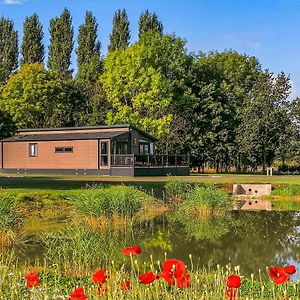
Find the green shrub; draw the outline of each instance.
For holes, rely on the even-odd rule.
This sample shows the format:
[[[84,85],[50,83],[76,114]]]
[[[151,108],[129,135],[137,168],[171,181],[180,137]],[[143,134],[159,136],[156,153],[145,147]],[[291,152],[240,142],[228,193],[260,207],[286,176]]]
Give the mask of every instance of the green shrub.
[[[232,201],[227,193],[219,190],[213,187],[196,187],[196,188],[187,193],[185,201],[179,207],[180,211],[186,211],[191,213],[199,211],[218,211],[220,212],[228,210],[232,208]]]
[[[71,195],[69,199],[73,202],[74,208],[79,212],[87,215],[98,216],[103,215],[110,216],[115,213],[124,216],[132,216],[140,210],[144,204],[151,203],[155,202],[155,198],[136,188],[129,186],[112,186],[96,189],[87,189],[75,192]]]
[[[166,192],[167,200],[183,200],[185,197],[188,191],[190,191],[192,187],[191,185],[185,182],[175,181],[176,180],[171,180],[167,182],[164,187]]]

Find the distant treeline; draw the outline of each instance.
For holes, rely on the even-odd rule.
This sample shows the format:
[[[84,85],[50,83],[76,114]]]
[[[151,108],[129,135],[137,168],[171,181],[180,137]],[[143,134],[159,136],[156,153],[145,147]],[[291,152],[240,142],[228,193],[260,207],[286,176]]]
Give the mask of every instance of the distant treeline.
[[[101,44],[97,37],[98,23],[92,12],[86,12],[85,22],[79,27],[77,35],[77,46],[75,50],[77,59],[77,73],[70,69],[75,36],[70,13],[66,8],[60,16],[50,20],[49,28],[50,36],[46,63],[43,27],[36,13],[24,20],[23,37],[19,48],[18,33],[14,28],[13,20],[0,17],[0,116],[1,138],[10,135],[18,128],[29,127],[51,127],[130,123],[159,138],[157,153],[172,154],[190,154],[192,165],[201,167],[209,165],[219,171],[226,171],[233,166],[238,171],[251,168],[253,170],[273,164],[275,160],[279,160],[284,164],[292,161],[296,164],[300,162],[300,102],[298,98],[292,101],[289,97],[291,86],[289,77],[283,73],[274,74],[268,70],[263,70],[258,60],[254,57],[231,50],[223,52],[189,53],[186,48],[186,41],[174,34],[165,34],[162,23],[156,14],[148,11],[143,12],[140,17],[138,42],[130,43],[130,23],[125,9],[116,11],[113,20],[113,27],[108,48],[108,53],[105,57],[101,55]]]

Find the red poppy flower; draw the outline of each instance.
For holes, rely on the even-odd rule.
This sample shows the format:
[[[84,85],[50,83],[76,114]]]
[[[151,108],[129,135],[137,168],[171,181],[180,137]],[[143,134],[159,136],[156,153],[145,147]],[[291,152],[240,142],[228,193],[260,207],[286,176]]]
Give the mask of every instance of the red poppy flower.
[[[107,296],[108,290],[107,286],[103,286],[100,285],[99,289],[98,287],[98,296],[101,296],[99,297],[103,296]]]
[[[241,285],[241,280],[239,276],[237,275],[230,275],[226,280],[225,285],[226,283],[227,287],[232,288],[239,288]]]
[[[283,269],[287,274],[291,275],[295,273],[296,273],[297,270],[295,266],[293,265],[289,265],[283,268]]]
[[[123,290],[130,290],[131,288],[130,281],[125,281],[127,282],[123,282],[120,284],[120,288]]]
[[[283,268],[275,267],[270,267],[269,270],[269,275],[275,284],[282,284],[288,281],[289,280],[289,276],[286,273]]]
[[[134,255],[141,254],[142,251],[140,247],[136,245],[134,246],[127,247],[122,250],[122,253],[125,255]]]
[[[39,284],[39,279],[38,272],[34,270],[30,270],[30,271],[25,277],[27,281],[27,288],[37,287]]]
[[[159,278],[160,277],[167,281],[170,285],[177,285],[178,288],[186,288],[190,286],[190,275],[186,274],[186,267],[183,261],[176,259],[170,259],[166,261],[165,261],[162,266],[163,272],[159,274]]]
[[[139,277],[141,285],[142,284],[150,284],[154,281],[160,277],[158,276],[157,276],[152,272],[148,272],[143,274],[142,273]]]
[[[162,266],[163,272],[171,273],[175,278],[177,280],[181,280],[186,274],[186,267],[183,261],[176,259],[170,259],[166,261],[165,261]]]
[[[93,283],[98,284],[102,284],[106,282],[106,280],[108,277],[109,276],[105,275],[105,270],[101,269],[100,269],[94,273],[92,278],[93,282]]]
[[[190,287],[190,275],[188,274],[186,274],[183,278],[177,281],[177,287],[180,288],[186,288]]]
[[[75,288],[74,292],[71,294],[70,295],[70,299],[73,300],[84,300],[88,299],[87,295],[84,294],[84,290],[83,287],[77,287],[79,288]]]

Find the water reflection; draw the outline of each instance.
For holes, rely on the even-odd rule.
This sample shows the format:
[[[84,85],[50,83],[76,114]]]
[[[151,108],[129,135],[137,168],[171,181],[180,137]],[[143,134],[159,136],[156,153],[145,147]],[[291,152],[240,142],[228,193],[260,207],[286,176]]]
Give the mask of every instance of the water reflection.
[[[141,239],[148,247],[147,252],[163,259],[162,250],[167,251],[169,257],[176,257],[188,261],[190,253],[201,266],[207,266],[209,262],[213,266],[219,264],[224,265],[230,262],[234,265],[240,265],[242,270],[246,274],[257,273],[258,269],[264,270],[265,266],[276,265],[283,265],[287,263],[296,263],[300,261],[300,223],[299,212],[270,212],[264,211],[256,212],[234,211],[225,216],[215,217],[207,219],[188,219],[183,216],[180,218],[175,218],[171,215],[167,215],[162,218],[158,218],[139,226],[137,231]]]

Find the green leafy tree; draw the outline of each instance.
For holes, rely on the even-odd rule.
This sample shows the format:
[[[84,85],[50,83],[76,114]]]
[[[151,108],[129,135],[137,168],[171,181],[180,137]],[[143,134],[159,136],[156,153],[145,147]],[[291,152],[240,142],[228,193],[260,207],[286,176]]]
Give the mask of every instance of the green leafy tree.
[[[18,65],[18,34],[16,30],[14,30],[14,24],[12,20],[1,17],[0,20],[0,83],[5,82],[12,73],[17,69]]]
[[[36,64],[24,64],[18,73],[10,77],[7,83],[2,88],[0,96],[0,109],[9,114],[18,128],[31,127],[52,127],[71,126],[75,123],[73,115],[76,111],[80,110],[80,94],[75,88],[72,80],[61,81],[60,74],[54,71],[47,71],[42,64],[34,63]]]
[[[15,133],[16,129],[16,127],[12,120],[11,116],[9,115],[5,112],[1,110],[0,111],[0,139],[2,139],[11,136]]]
[[[80,73],[80,68],[85,66],[87,64],[92,60],[97,60],[100,66],[100,52],[101,44],[97,39],[97,35],[98,25],[96,19],[91,12],[87,12],[86,15],[84,24],[80,25],[79,30],[77,41],[78,43],[78,47],[76,51],[77,57],[77,65]]]
[[[96,102],[104,104],[101,89],[98,82],[97,82],[102,71],[102,63],[100,55],[100,43],[97,39],[97,35],[98,25],[96,19],[90,11],[86,13],[85,23],[79,27],[77,55],[77,60],[78,72],[76,76],[76,84],[84,96],[83,109],[77,113],[77,125],[90,125],[103,124],[106,118],[101,115],[106,114],[105,104],[103,105],[102,110],[98,111]]]
[[[115,13],[113,20],[113,27],[112,32],[110,35],[110,43],[108,49],[110,51],[126,49],[128,47],[131,35],[130,34],[129,23],[130,25],[127,14],[125,9],[121,10],[117,10]]]
[[[66,78],[71,72],[70,68],[71,62],[71,55],[73,48],[73,33],[72,18],[70,12],[65,8],[61,16],[50,20],[50,40],[48,60],[48,67],[50,70],[54,70],[60,73],[62,77]]]
[[[161,36],[158,34],[146,34],[139,42],[122,51],[115,51],[110,53],[107,58],[104,65],[104,71],[100,81],[101,82],[108,101],[112,107],[107,114],[107,121],[109,124],[124,123],[131,123],[160,138],[167,135],[172,119],[173,108],[171,104],[177,101],[183,101],[186,97],[185,93],[184,76],[186,76],[186,70],[185,65],[188,59],[184,45],[184,41],[173,36]]]
[[[234,164],[239,168],[238,160],[239,152],[239,146],[236,140],[236,130],[240,122],[240,111],[243,110],[243,104],[247,95],[250,92],[260,73],[260,66],[257,60],[253,57],[239,54],[233,51],[219,53],[213,52],[206,54],[201,54],[195,57],[193,67],[191,85],[194,97],[190,103],[183,108],[183,112],[190,121],[190,126],[185,133],[189,136],[188,148],[187,150],[191,155],[193,165],[199,166],[203,166],[207,164],[213,167],[218,171],[227,170],[229,166]]]
[[[141,14],[139,20],[139,38],[141,38],[144,33],[147,32],[151,32],[158,33],[162,35],[163,33],[163,24],[158,19],[158,17],[156,13],[152,13],[148,11],[150,10],[147,10]]]
[[[287,116],[287,97],[289,96],[290,86],[289,78],[283,73],[275,76],[267,71],[260,75],[258,80],[249,94],[244,104],[244,108],[242,112],[241,123],[238,129],[238,139],[240,146],[240,150],[245,164],[251,165],[254,169],[261,164],[264,171],[267,165],[271,165],[275,157],[277,148],[280,144],[280,140],[290,122]]]
[[[44,36],[42,24],[40,22],[36,13],[31,16],[26,18],[23,27],[23,38],[21,48],[22,59],[21,60],[22,64],[43,63],[45,54],[43,42],[43,38]]]

